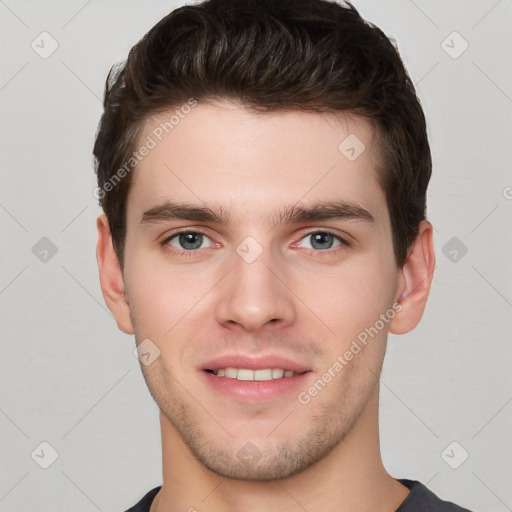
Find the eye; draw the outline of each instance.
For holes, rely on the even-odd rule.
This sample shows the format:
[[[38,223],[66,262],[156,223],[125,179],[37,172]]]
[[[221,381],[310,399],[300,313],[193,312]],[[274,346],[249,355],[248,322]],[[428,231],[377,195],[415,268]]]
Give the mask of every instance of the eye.
[[[313,232],[315,233],[310,233],[301,239],[300,246],[307,249],[322,250],[328,250],[343,245],[349,245],[342,238],[338,236],[328,232]]]
[[[202,233],[198,232],[180,232],[166,239],[164,242],[177,250],[192,251],[212,246],[212,242],[207,236]]]

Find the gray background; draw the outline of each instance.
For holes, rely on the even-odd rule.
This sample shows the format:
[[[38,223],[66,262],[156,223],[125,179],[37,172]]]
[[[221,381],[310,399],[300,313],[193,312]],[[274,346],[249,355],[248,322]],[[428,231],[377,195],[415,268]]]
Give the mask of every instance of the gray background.
[[[162,1],[34,1],[0,0],[1,73],[0,78],[1,159],[0,218],[2,247],[0,257],[1,354],[0,366],[0,511],[121,511],[136,502],[146,491],[162,482],[158,415],[133,354],[134,339],[119,332],[101,297],[95,258],[95,219],[99,209],[92,193],[96,184],[90,154],[100,114],[104,80],[112,62],[124,59],[131,46],[163,15],[182,2]],[[363,15],[395,37],[427,113],[434,161],[434,173],[429,194],[429,217],[434,226],[438,262],[429,304],[422,324],[411,334],[391,338],[382,380],[381,432],[384,462],[394,476],[420,479],[441,496],[478,511],[512,511],[512,464],[511,279],[512,175],[510,171],[512,92],[512,74],[510,66],[512,1],[354,0]],[[44,30],[59,44],[54,53],[42,59],[53,43]],[[39,466],[52,462],[53,449],[59,456],[46,470]],[[198,511],[208,507],[198,496]]]

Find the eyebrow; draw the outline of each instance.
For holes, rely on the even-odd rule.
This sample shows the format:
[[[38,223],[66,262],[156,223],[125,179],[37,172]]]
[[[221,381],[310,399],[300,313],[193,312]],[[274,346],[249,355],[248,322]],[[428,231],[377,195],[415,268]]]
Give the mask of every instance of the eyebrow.
[[[341,200],[320,202],[312,205],[291,205],[283,207],[280,211],[269,216],[269,222],[273,225],[311,222],[325,220],[361,220],[375,225],[375,218],[370,212],[356,203]],[[140,219],[140,225],[155,224],[173,220],[181,220],[201,222],[207,222],[225,225],[229,224],[229,213],[220,206],[196,205],[166,201],[144,212]]]

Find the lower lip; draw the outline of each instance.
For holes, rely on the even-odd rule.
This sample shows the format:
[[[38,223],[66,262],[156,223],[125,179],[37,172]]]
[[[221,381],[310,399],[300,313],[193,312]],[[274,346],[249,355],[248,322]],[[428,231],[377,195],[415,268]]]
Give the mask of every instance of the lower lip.
[[[203,376],[209,386],[219,393],[240,401],[254,401],[259,402],[272,400],[291,392],[306,389],[308,380],[310,379],[312,372],[306,372],[298,375],[265,381],[245,381],[224,377],[220,377],[206,371],[202,371]]]

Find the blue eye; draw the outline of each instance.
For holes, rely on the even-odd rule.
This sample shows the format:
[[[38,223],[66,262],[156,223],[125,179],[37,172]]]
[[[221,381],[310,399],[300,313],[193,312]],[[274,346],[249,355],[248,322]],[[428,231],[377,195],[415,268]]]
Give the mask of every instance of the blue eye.
[[[197,232],[182,232],[176,234],[164,241],[173,247],[180,250],[191,251],[211,246],[211,242],[207,236],[201,233]]]
[[[301,244],[304,248],[319,250],[328,250],[333,248],[344,244],[346,245],[344,240],[337,236],[328,232],[317,232],[313,233],[310,233],[301,240],[310,240],[309,247]]]
[[[167,246],[169,250],[176,254],[187,255],[195,255],[201,249],[211,248],[216,245],[208,236],[203,233],[194,231],[181,231],[163,240],[162,245]],[[350,246],[348,242],[339,236],[326,231],[319,231],[309,233],[303,237],[297,245],[305,249],[311,250],[318,254],[324,252],[335,251]]]

